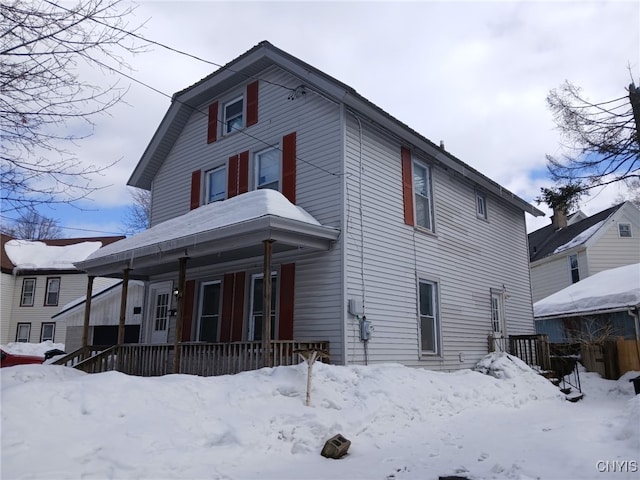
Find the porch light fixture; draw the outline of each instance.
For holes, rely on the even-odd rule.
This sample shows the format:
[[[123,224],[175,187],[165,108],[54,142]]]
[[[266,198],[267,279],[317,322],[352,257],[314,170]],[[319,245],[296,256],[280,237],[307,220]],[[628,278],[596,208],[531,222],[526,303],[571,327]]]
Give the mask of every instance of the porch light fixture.
[[[180,292],[178,288],[175,288],[173,291],[173,293],[174,297],[178,298],[180,296]]]
[[[169,317],[175,317],[177,314],[177,310],[175,309],[169,309],[168,312]]]

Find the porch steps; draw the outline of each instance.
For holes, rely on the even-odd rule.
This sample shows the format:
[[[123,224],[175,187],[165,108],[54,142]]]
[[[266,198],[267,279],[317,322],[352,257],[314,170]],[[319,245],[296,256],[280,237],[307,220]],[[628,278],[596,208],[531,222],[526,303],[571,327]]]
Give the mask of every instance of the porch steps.
[[[548,379],[553,385],[558,387],[561,392],[565,395],[565,399],[570,402],[574,403],[582,399],[584,395],[580,390],[574,391],[572,387],[566,382],[563,382],[563,378],[558,378],[558,373],[552,370],[545,371],[540,371],[539,374]]]

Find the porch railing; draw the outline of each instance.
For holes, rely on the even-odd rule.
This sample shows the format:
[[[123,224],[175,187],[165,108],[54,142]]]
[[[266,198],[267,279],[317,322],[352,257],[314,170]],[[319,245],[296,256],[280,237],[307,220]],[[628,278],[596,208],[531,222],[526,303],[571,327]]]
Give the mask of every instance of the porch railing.
[[[57,365],[61,365],[70,367],[74,367],[85,360],[92,357],[101,352],[109,348],[109,346],[86,346],[74,351],[56,360],[53,364]]]
[[[531,367],[539,370],[546,371],[551,369],[549,344],[547,335],[537,334],[535,335],[521,335],[509,336],[509,353],[518,357]]]
[[[262,368],[264,364],[262,342],[203,343],[197,342],[179,343],[180,355],[180,373],[207,376],[230,374]],[[97,373],[112,370],[116,370],[130,375],[145,376],[159,376],[173,373],[174,345],[156,345],[126,344],[112,347],[73,366],[88,373]],[[328,354],[329,342],[325,341],[304,342],[298,341],[273,341],[271,345],[270,360],[271,366],[293,365],[300,362],[298,351],[314,349]]]

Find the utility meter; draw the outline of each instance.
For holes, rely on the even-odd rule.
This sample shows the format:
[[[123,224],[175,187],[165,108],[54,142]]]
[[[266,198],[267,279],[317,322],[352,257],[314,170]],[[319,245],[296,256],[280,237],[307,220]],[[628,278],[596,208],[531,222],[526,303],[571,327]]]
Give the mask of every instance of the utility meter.
[[[366,317],[363,317],[360,324],[361,328],[361,339],[362,341],[366,341],[370,340],[371,335],[374,329],[371,321],[367,320],[366,321]]]

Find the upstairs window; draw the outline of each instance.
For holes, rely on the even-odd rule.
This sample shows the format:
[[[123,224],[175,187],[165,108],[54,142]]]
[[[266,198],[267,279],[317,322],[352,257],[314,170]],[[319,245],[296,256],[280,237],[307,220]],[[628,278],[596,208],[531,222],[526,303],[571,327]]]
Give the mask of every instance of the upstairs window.
[[[223,121],[224,129],[224,133],[229,134],[244,127],[244,101],[243,97],[239,97],[225,104],[223,109],[224,117]]]
[[[222,166],[206,172],[206,201],[209,203],[225,200],[227,196],[227,181],[226,166]]]
[[[619,232],[619,236],[622,237],[628,237],[626,238],[632,237],[631,224],[627,223],[619,223],[618,226]]]
[[[476,213],[478,218],[487,219],[487,206],[486,195],[480,192],[476,192]]]
[[[578,260],[578,258],[577,254],[574,254],[569,256],[569,261],[570,271],[572,283],[577,283],[580,279]]]
[[[57,306],[59,301],[60,278],[47,278],[47,284],[45,296],[45,301],[44,306]]]
[[[257,153],[255,159],[256,189],[267,189],[280,190],[281,168],[281,161],[280,150],[273,148]]]
[[[431,179],[429,167],[419,162],[413,162],[413,185],[415,208],[415,221],[417,225],[428,230],[433,230],[432,211],[432,204]]]
[[[34,299],[36,280],[35,278],[24,278],[23,281],[21,297],[20,306],[34,306]]]

